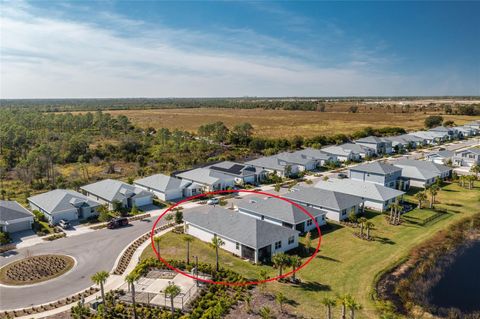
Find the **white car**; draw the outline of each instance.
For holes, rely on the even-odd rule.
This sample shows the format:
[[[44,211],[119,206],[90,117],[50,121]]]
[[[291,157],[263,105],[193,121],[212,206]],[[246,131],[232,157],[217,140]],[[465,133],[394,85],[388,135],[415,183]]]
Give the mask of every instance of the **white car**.
[[[208,200],[207,203],[209,205],[214,205],[219,204],[219,199],[217,198],[212,198]]]

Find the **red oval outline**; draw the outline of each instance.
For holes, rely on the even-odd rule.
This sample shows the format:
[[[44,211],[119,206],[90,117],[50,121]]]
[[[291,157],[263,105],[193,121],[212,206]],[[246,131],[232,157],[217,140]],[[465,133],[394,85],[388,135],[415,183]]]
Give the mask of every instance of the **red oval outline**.
[[[262,191],[248,190],[224,190],[220,191],[209,192],[189,197],[178,202],[164,211],[155,221],[151,231],[151,245],[154,252],[158,259],[166,265],[170,269],[184,276],[203,282],[213,284],[231,286],[241,286],[256,285],[268,282],[270,282],[287,277],[298,271],[308,265],[318,253],[320,248],[322,236],[319,224],[315,219],[305,208],[298,204],[283,197]],[[264,195],[282,200],[283,200],[298,208],[310,218],[314,222],[319,235],[316,248],[313,254],[301,265],[293,271],[293,270],[282,275],[258,281],[240,282],[233,282],[215,281],[207,279],[199,278],[170,265],[167,261],[160,256],[155,247],[154,238],[156,226],[163,216],[177,207],[182,204],[201,197],[229,193],[241,193],[239,192]]]

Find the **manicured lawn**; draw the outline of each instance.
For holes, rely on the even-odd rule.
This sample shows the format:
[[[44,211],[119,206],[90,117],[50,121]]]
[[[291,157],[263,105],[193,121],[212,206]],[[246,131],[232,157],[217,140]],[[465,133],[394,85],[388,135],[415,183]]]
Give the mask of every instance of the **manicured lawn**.
[[[305,268],[298,272],[298,277],[302,280],[302,284],[296,286],[289,284],[275,282],[267,285],[267,289],[272,292],[281,292],[289,299],[293,301],[295,311],[306,316],[316,318],[324,316],[324,309],[320,302],[324,296],[332,296],[336,294],[351,293],[363,307],[356,317],[361,318],[377,318],[374,305],[370,296],[376,275],[383,270],[407,255],[410,249],[452,223],[479,210],[480,190],[478,186],[472,190],[464,189],[455,184],[444,186],[437,196],[437,208],[444,208],[449,211],[446,215],[424,226],[414,222],[412,218],[421,218],[425,215],[431,216],[432,210],[416,210],[409,213],[412,221],[406,220],[401,226],[388,225],[383,215],[370,212],[368,216],[375,225],[375,229],[371,232],[376,240],[367,242],[352,235],[357,229],[335,225],[323,235],[321,250],[318,256]],[[249,278],[257,276],[259,269],[269,269],[269,274],[276,274],[276,270],[266,266],[259,267],[239,259],[222,250],[220,260],[222,265],[227,266]],[[170,234],[165,236],[162,248],[162,255],[173,258],[185,258],[186,244],[181,240],[180,235]],[[214,250],[208,244],[195,241],[192,246],[192,254],[198,254],[201,260],[214,263]],[[143,256],[152,255],[148,247]],[[334,312],[338,317],[339,308]]]

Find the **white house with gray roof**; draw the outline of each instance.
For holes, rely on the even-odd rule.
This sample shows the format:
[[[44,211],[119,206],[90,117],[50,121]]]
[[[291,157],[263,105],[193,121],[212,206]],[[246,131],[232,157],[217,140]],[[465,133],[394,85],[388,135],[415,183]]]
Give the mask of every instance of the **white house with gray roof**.
[[[102,204],[107,204],[110,210],[115,209],[115,203],[119,203],[122,207],[127,208],[139,207],[152,204],[153,194],[139,187],[125,183],[121,181],[108,179],[83,186],[80,188],[88,197]]]
[[[419,160],[404,159],[396,162],[395,166],[402,168],[402,177],[410,179],[410,186],[418,187],[423,188],[427,187],[431,185],[435,182],[436,178],[445,179],[451,176],[452,168],[447,166],[434,163],[429,161]]]
[[[372,157],[376,155],[375,150],[373,148],[359,144],[349,143],[345,143],[338,146],[342,148],[342,149],[351,151],[355,154],[357,154],[362,158]]]
[[[299,165],[288,163],[284,160],[279,159],[276,155],[263,157],[246,162],[245,164],[251,166],[264,170],[271,174],[276,174],[281,177],[287,177],[298,174],[300,171]]]
[[[393,152],[392,145],[391,141],[379,137],[373,136],[369,136],[367,137],[361,138],[355,141],[355,143],[369,148],[374,149],[375,154],[377,155],[390,154]]]
[[[441,150],[437,151],[431,152],[425,155],[425,159],[434,163],[439,164],[447,164],[450,160],[451,162],[454,155],[454,151],[446,150]]]
[[[230,252],[238,256],[252,261],[256,263],[261,262],[269,262],[274,254],[287,251],[298,247],[298,231],[240,213],[235,211],[217,207],[208,206],[192,209],[185,212],[183,217],[184,221],[185,233],[195,237],[205,242],[210,243],[214,237],[220,238],[225,244],[221,248]]]
[[[169,176],[162,174],[156,174],[141,179],[135,180],[133,184],[137,187],[143,189],[152,193],[158,198],[164,201],[172,201],[180,199],[184,197],[184,190],[193,183],[175,177]]]
[[[329,146],[327,147],[321,149],[321,150],[326,153],[332,155],[336,157],[338,161],[342,162],[349,161],[356,161],[361,159],[361,155],[349,149],[346,149],[340,146]]]
[[[263,169],[252,166],[229,161],[223,161],[206,167],[207,168],[215,172],[221,173],[233,177],[235,181],[235,183],[240,185],[249,184],[256,185],[264,179],[266,173]]]
[[[291,228],[303,233],[316,229],[316,226],[313,220],[299,208],[283,200],[277,198],[269,197],[263,198],[255,197],[246,199],[240,202],[237,207],[239,212],[263,220],[273,223],[280,226]],[[307,207],[303,208],[311,214],[320,226],[326,225],[326,212],[320,210]]]
[[[455,128],[465,137],[468,137],[475,136],[479,134],[479,129],[478,129],[468,126],[464,125],[466,126],[459,126]]]
[[[235,177],[225,174],[225,173],[209,169],[209,168],[202,167],[190,170],[176,174],[176,177],[188,182],[195,183],[202,186],[202,192],[208,192],[222,190],[235,187]]]
[[[458,150],[460,151],[455,151],[453,156],[452,159],[453,164],[457,166],[463,166],[470,167],[474,165],[479,165],[480,163],[480,148],[468,148],[470,149]]]
[[[382,162],[376,161],[374,162],[362,164],[349,168],[348,175],[351,180],[373,183],[392,188],[406,190],[404,189],[408,189],[408,181],[404,181],[401,177],[401,173],[402,169],[393,165]]]
[[[347,179],[328,179],[330,180],[318,182],[315,186],[320,189],[342,193],[357,196],[363,199],[365,207],[382,212],[388,209],[388,207],[398,199],[399,201],[405,192],[374,183],[365,182]]]
[[[21,231],[30,230],[32,226],[34,219],[34,215],[16,201],[10,201],[0,200],[0,231],[8,233],[13,233]]]
[[[316,167],[320,166],[324,166],[328,163],[334,163],[338,161],[336,156],[335,155],[326,153],[319,149],[310,148],[307,148],[293,152],[296,154],[309,158],[313,159],[316,163]]]
[[[288,199],[307,207],[308,207],[327,212],[326,217],[332,220],[339,221],[346,219],[351,212],[358,213],[363,203],[363,199],[357,196],[342,193],[333,191],[325,190],[313,187],[296,187],[290,192],[282,196]]]
[[[410,133],[409,134],[417,137],[423,139],[425,145],[437,145],[445,142],[447,139],[443,133],[428,131],[418,131]]]
[[[50,223],[54,225],[63,219],[69,221],[74,221],[78,219],[86,219],[98,215],[97,209],[100,205],[98,201],[91,199],[84,195],[72,190],[56,189],[51,191],[30,197],[28,199],[31,210],[37,210],[44,214]]]

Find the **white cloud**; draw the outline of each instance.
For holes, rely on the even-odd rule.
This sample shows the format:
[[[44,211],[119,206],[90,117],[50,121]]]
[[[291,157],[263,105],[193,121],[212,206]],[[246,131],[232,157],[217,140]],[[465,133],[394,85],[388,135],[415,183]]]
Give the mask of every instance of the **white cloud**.
[[[157,26],[150,28],[139,21],[101,12],[105,25],[68,19],[60,16],[44,15],[45,11],[38,11],[23,3],[5,3],[0,23],[1,31],[1,42],[0,97],[5,98],[111,97],[163,97],[252,96],[313,96],[422,94],[418,90],[418,79],[370,69],[374,57],[357,52],[352,60],[340,67],[321,67],[311,62],[313,58],[312,52],[271,37],[258,34],[252,30],[227,30],[226,35],[208,34],[198,31],[178,30]],[[248,48],[251,44],[251,50],[241,49],[242,43]],[[109,28],[109,23],[123,29]]]

